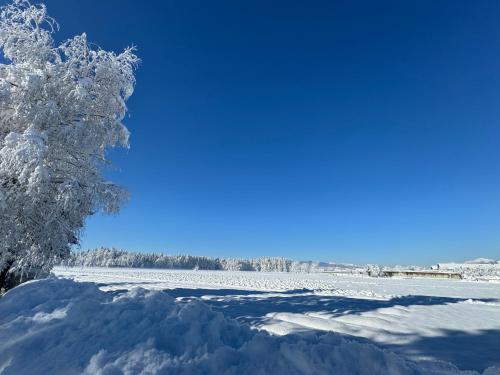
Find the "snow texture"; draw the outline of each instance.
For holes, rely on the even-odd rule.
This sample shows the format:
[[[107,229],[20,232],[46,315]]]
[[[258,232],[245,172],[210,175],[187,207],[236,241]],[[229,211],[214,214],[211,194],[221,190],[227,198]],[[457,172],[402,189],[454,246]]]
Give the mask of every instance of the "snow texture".
[[[8,292],[0,302],[0,373],[5,374],[139,374],[391,374],[464,374],[450,364],[433,362],[415,363],[370,344],[347,340],[336,334],[315,332],[299,335],[275,336],[253,330],[212,310],[204,303],[197,301],[186,302],[178,301],[165,293],[137,288],[120,294],[101,291],[94,283],[80,283],[65,279],[52,278],[24,284]],[[484,374],[497,374],[499,369],[489,368]]]

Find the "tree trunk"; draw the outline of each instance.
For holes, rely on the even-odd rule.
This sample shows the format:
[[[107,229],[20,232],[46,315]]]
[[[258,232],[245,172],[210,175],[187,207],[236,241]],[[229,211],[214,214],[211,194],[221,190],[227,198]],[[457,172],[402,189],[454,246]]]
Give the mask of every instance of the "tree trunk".
[[[7,289],[7,276],[10,269],[11,269],[12,265],[14,262],[15,261],[11,260],[7,262],[4,267],[0,272],[0,291],[4,290],[5,292]]]

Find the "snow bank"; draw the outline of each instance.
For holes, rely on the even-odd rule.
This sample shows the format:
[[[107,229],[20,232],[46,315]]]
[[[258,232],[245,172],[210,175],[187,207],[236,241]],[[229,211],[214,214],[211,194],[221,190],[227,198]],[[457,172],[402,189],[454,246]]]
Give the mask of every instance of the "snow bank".
[[[250,329],[213,311],[202,302],[177,302],[165,293],[138,289],[118,295],[101,291],[93,283],[80,283],[65,279],[52,278],[27,283],[10,291],[0,301],[0,374],[71,374],[76,373],[99,374],[269,374],[453,374],[461,373],[451,365],[443,363],[412,363],[393,353],[382,350],[373,345],[347,340],[338,335],[313,333],[299,336],[291,335],[279,337]],[[484,374],[498,373],[494,368]]]

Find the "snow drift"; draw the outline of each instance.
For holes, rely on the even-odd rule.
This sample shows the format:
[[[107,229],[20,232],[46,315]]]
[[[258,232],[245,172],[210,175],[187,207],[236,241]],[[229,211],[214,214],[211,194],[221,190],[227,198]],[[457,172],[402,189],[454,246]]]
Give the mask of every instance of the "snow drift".
[[[65,279],[52,278],[27,283],[8,292],[0,301],[0,374],[72,374],[76,373],[105,374],[290,374],[453,374],[461,372],[448,363],[415,363],[370,344],[347,340],[338,335],[313,333],[305,335],[272,336],[264,332],[258,332],[214,312],[202,302],[179,302],[165,293],[138,289],[120,294],[100,291],[93,283],[80,283]],[[488,369],[485,374],[496,374],[499,369]]]

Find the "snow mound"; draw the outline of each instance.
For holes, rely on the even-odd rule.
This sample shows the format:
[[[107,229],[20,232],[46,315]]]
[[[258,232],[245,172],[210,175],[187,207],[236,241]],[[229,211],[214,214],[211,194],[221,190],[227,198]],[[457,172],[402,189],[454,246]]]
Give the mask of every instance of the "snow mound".
[[[8,292],[0,301],[0,374],[14,374],[153,374],[404,374],[456,374],[461,372],[448,363],[416,363],[408,361],[391,352],[379,349],[374,345],[347,340],[338,335],[313,333],[305,335],[272,336],[264,332],[255,331],[212,310],[202,302],[179,302],[165,293],[138,289],[121,294],[102,292],[95,284],[75,282],[67,279],[52,278],[27,283]],[[496,374],[499,369],[489,369],[485,374]]]

